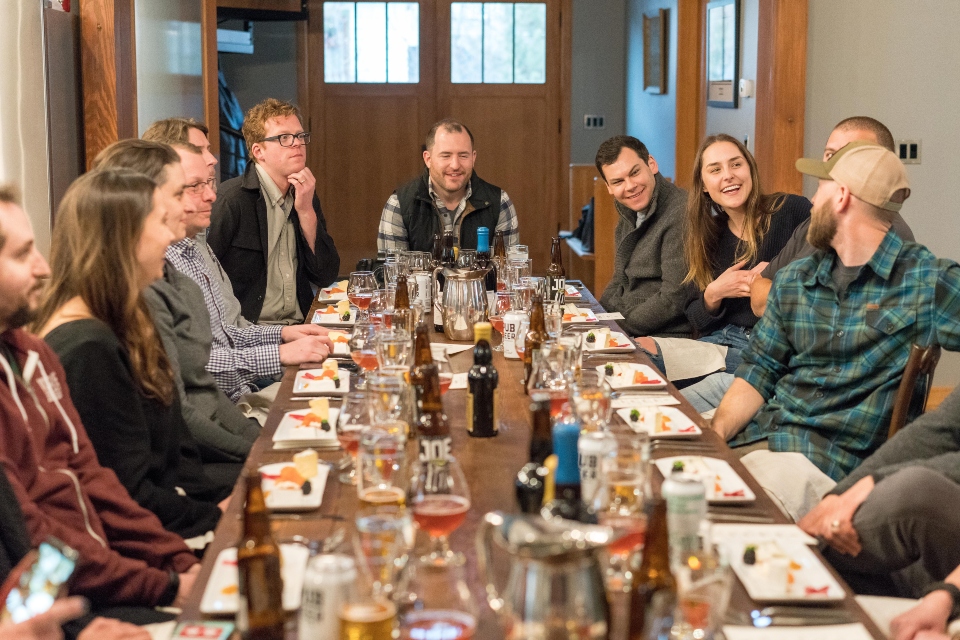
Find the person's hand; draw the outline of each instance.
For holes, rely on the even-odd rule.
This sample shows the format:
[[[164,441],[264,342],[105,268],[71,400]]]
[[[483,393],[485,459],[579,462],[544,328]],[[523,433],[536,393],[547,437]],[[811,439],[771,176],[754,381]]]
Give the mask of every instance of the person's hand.
[[[312,324],[300,324],[282,327],[281,336],[282,342],[287,343],[304,337],[313,336],[324,338],[326,344],[332,349],[332,344],[327,337],[328,333],[328,329]]]
[[[280,363],[284,365],[295,365],[307,362],[314,362],[318,363],[324,361],[329,354],[331,348],[327,346],[330,342],[328,337],[308,336],[279,346]]]
[[[755,316],[762,317],[765,312],[767,301],[772,284],[772,280],[759,276],[754,279],[750,286],[750,290],[751,308]]]
[[[862,549],[859,536],[852,523],[855,512],[873,489],[874,483],[872,477],[868,476],[862,479],[841,495],[828,495],[813,509],[798,522],[798,526],[807,533],[824,541],[839,552],[856,557]]]
[[[707,309],[712,313],[718,310],[723,299],[747,297],[750,295],[750,285],[753,281],[767,265],[767,261],[760,263],[750,270],[742,270],[747,261],[740,261],[730,267],[707,286],[704,292],[704,298]]]
[[[61,625],[82,615],[87,611],[87,601],[81,597],[69,597],[55,601],[49,610],[21,623],[0,625],[0,640],[61,640],[63,636]]]
[[[922,638],[949,638],[944,634],[953,603],[949,593],[942,590],[932,592],[919,601],[917,605],[896,617],[891,621],[890,630],[892,640],[918,640]]]
[[[313,211],[313,200],[316,184],[316,180],[309,168],[306,167],[300,171],[294,172],[287,177],[289,184],[294,187],[295,195],[294,206],[299,215],[309,211]]]
[[[97,617],[79,633],[78,640],[151,640],[151,635],[146,629],[130,623],[108,618]]]
[[[229,506],[232,495],[227,497],[217,504],[219,508],[224,514],[226,512]]]
[[[180,581],[177,595],[172,604],[173,607],[182,608],[190,594],[200,571],[201,564],[197,563],[184,573],[179,574]]]

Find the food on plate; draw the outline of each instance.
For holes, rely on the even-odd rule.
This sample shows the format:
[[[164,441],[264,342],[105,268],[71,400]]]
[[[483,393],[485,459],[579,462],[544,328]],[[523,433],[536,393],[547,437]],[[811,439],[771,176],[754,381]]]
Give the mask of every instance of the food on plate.
[[[322,290],[329,295],[332,295],[346,293],[348,284],[348,280],[342,280],[332,284],[330,287],[329,287]]]
[[[319,468],[319,459],[317,451],[312,449],[307,449],[297,453],[293,457],[294,466],[298,473],[305,478],[310,478],[317,475]]]
[[[295,465],[286,465],[281,468],[277,474],[267,473],[262,473],[263,477],[273,481],[272,491],[299,491],[308,496],[312,490],[312,486],[309,479],[303,476],[297,469]]]
[[[613,376],[614,374],[614,364],[612,363],[607,363],[604,367],[604,371],[606,376]]]
[[[586,336],[586,342],[592,344],[596,342],[596,335],[591,330]]]
[[[350,304],[349,300],[341,300],[337,305],[336,312],[343,321],[349,321],[351,316],[350,308]]]
[[[673,462],[671,472],[682,472],[686,469],[684,464],[681,460],[677,460]]]
[[[329,398],[316,398],[309,401],[310,408],[310,412],[305,415],[302,420],[300,426],[304,427],[319,428],[325,431],[330,431],[331,427],[329,423]]]
[[[633,384],[643,384],[656,381],[653,381],[641,371],[637,370],[638,371],[634,371]]]
[[[225,595],[234,595],[238,593],[239,589],[238,584],[234,583],[233,584],[229,584],[225,586],[221,589],[221,593]]]
[[[608,336],[606,343],[606,348],[615,348],[621,346],[616,338],[612,336]]]
[[[638,409],[632,409],[630,412],[630,420],[634,422],[635,422],[639,421],[640,417],[640,413]]]
[[[746,545],[743,556],[743,562],[748,565],[755,565],[757,560],[756,553],[757,550],[755,545]]]

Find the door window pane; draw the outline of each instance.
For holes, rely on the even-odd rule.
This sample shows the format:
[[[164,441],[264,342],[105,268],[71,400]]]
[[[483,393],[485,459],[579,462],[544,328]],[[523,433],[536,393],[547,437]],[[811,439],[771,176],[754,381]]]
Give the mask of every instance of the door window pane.
[[[542,83],[546,82],[546,3],[454,2],[451,6],[451,83]]]
[[[419,83],[419,2],[324,2],[324,81],[328,83]]]

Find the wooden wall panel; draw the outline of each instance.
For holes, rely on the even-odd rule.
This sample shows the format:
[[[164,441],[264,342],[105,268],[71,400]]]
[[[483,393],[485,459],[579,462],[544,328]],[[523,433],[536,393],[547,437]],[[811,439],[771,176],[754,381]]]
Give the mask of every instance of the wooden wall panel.
[[[218,53],[217,48],[217,0],[201,0],[201,39],[204,115],[204,121],[209,130],[208,136],[212,153],[219,158],[219,146],[220,142],[219,129]]]
[[[794,0],[768,0],[760,3],[759,18],[758,55],[755,143],[755,155],[765,191],[772,192],[800,193],[802,189],[802,176],[795,168],[795,160],[803,156],[806,74],[807,19],[808,3]]]
[[[564,224],[567,230],[575,230],[581,217],[582,207],[588,203],[594,192],[594,180],[597,176],[596,166],[592,164],[570,164],[569,177],[570,186],[569,191],[569,219]]]
[[[697,151],[704,135],[705,123],[704,21],[705,15],[705,0],[677,0],[678,38],[678,51],[676,93],[675,184],[684,188],[689,188]]]
[[[594,197],[595,201],[594,216],[594,248],[595,260],[594,283],[594,294],[599,299],[613,275],[615,258],[615,229],[619,218],[615,208],[613,196],[608,193],[606,185],[602,178],[596,177],[594,183]]]
[[[87,168],[102,149],[121,138],[137,136],[136,70],[135,44],[134,0],[84,0],[80,5],[81,27],[81,61],[84,116],[84,132]]]

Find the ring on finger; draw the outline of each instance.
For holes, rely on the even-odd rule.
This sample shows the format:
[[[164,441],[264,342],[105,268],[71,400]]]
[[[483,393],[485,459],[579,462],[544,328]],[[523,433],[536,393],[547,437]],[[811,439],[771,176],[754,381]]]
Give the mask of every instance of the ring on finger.
[[[833,520],[830,525],[831,529],[835,530],[839,529],[840,525],[840,521],[838,520]]]

